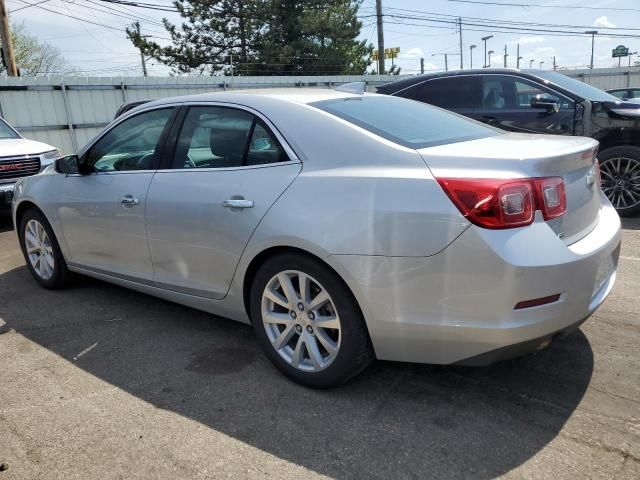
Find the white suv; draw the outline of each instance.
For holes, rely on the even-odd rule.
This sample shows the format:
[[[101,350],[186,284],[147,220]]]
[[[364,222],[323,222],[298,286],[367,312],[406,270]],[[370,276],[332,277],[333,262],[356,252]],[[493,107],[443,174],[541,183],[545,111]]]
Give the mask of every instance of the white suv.
[[[47,144],[24,138],[12,127],[0,118],[0,207],[10,207],[14,192],[14,185],[18,179],[37,174],[60,157],[60,152],[55,148]]]

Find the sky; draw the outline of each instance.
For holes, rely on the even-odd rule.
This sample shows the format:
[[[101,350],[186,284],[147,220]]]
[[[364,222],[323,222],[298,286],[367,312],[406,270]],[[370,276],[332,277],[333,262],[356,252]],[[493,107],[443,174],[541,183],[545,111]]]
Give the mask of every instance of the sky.
[[[569,31],[569,26],[577,26],[576,31],[597,30],[601,33],[638,35],[634,38],[614,38],[597,35],[595,39],[594,68],[616,66],[618,61],[611,58],[611,50],[621,44],[640,52],[640,2],[636,0],[604,0],[589,2],[577,0],[437,0],[414,1],[406,0],[382,0],[385,24],[384,29],[385,47],[400,47],[400,55],[395,61],[402,69],[402,73],[419,73],[421,57],[425,60],[425,70],[444,70],[444,53],[449,54],[449,68],[459,68],[459,30],[452,21],[457,15],[463,18],[462,39],[464,69],[469,67],[470,45],[478,45],[473,52],[473,67],[480,67],[484,63],[483,36],[494,35],[487,42],[487,49],[495,52],[491,57],[491,66],[502,66],[505,44],[508,52],[507,65],[514,68],[516,64],[516,45],[520,44],[521,67],[552,68],[554,55],[558,68],[587,68],[591,53],[591,36],[558,35],[558,30]],[[161,44],[166,44],[167,33],[161,23],[163,16],[177,23],[181,19],[175,13],[109,3],[98,0],[6,0],[11,23],[23,23],[28,32],[55,46],[78,71],[91,76],[138,76],[142,74],[139,51],[132,46],[123,30],[133,22],[139,19],[143,34],[152,36]],[[377,45],[375,0],[364,0],[359,13],[363,24],[361,37]],[[169,70],[151,59],[147,64],[149,75],[167,75]],[[171,7],[171,0],[139,0],[143,2]],[[486,27],[486,19],[497,21],[502,28]],[[525,22],[555,26],[519,25],[507,22]],[[512,5],[491,5],[486,2],[507,3]],[[557,32],[542,32],[533,30],[553,30]]]

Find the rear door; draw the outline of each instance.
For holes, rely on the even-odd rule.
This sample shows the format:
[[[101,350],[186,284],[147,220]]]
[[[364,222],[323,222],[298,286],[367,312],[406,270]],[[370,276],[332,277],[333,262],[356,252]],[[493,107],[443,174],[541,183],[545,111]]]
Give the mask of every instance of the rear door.
[[[218,105],[189,106],[179,129],[169,168],[158,170],[151,183],[147,200],[147,227],[149,244],[154,270],[154,282],[163,288],[193,295],[217,299],[226,295],[242,252],[258,224],[270,207],[300,172],[301,164],[293,152],[263,117],[248,109]]]
[[[557,134],[570,135],[574,134],[575,102],[564,96],[533,81],[512,75],[492,75],[482,75],[482,105],[478,112],[477,119],[497,127],[516,132]],[[531,99],[540,94],[547,94],[558,99],[559,111],[531,107]]]

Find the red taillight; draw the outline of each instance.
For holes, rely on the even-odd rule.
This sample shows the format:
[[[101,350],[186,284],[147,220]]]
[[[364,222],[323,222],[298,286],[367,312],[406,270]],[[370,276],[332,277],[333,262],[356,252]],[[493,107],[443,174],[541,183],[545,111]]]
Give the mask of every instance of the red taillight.
[[[536,202],[537,208],[541,210],[545,220],[552,219],[563,215],[566,210],[566,198],[564,182],[561,177],[549,177],[551,178],[534,179],[535,190],[538,197]]]
[[[511,228],[529,225],[533,222],[535,210],[541,210],[546,220],[563,215],[566,209],[566,199],[563,180],[559,177],[530,179],[479,179],[457,178],[439,178],[438,182],[463,215],[473,223],[485,228],[498,229]]]

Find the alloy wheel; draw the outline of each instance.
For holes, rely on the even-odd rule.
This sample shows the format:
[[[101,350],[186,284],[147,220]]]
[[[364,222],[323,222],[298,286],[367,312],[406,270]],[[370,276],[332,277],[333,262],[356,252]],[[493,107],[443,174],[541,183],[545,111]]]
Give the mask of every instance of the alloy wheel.
[[[600,166],[600,170],[602,181],[602,189],[616,209],[623,209],[632,208],[640,205],[640,161],[626,157],[616,157],[604,161]]]
[[[53,276],[54,272],[55,263],[52,245],[47,233],[42,224],[36,220],[30,219],[25,226],[24,238],[26,251],[29,261],[33,269],[40,278],[44,280],[48,280]]]
[[[290,365],[302,371],[313,372],[324,370],[334,361],[339,352],[341,339],[341,325],[339,316],[333,300],[327,291],[317,280],[301,271],[287,270],[274,275],[264,289],[261,305],[262,321],[268,338],[276,352]]]

